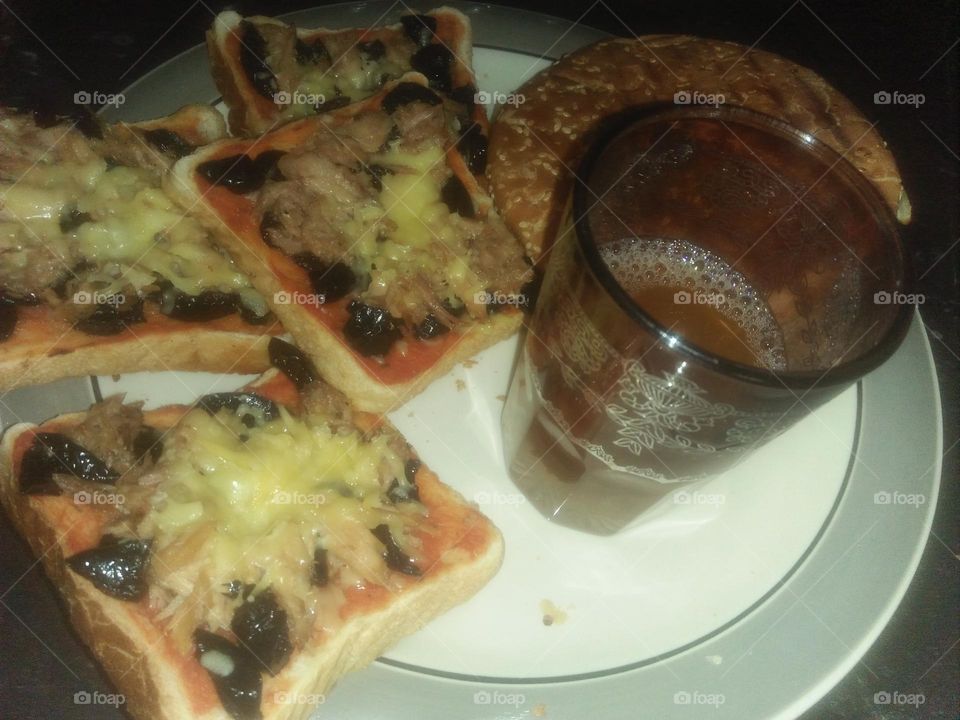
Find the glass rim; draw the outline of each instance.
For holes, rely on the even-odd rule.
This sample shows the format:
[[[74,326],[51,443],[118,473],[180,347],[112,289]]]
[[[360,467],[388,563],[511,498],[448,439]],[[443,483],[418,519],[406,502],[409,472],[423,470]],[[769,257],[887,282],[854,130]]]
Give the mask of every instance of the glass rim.
[[[774,134],[791,142],[803,152],[829,159],[830,173],[841,172],[861,195],[895,251],[898,267],[896,291],[905,290],[912,280],[908,259],[892,212],[871,182],[840,154],[813,136],[777,118],[739,106],[677,107],[671,104],[659,103],[626,108],[604,122],[577,168],[571,202],[574,236],[590,270],[601,286],[631,320],[645,328],[675,351],[725,375],[764,387],[803,390],[849,384],[883,364],[901,344],[914,314],[913,305],[902,303],[882,337],[869,350],[854,358],[823,369],[804,371],[775,371],[734,361],[707,350],[670,331],[639,306],[621,286],[600,254],[589,226],[589,209],[593,207],[586,196],[591,176],[598,159],[611,143],[631,126],[657,122],[701,119],[737,122]]]

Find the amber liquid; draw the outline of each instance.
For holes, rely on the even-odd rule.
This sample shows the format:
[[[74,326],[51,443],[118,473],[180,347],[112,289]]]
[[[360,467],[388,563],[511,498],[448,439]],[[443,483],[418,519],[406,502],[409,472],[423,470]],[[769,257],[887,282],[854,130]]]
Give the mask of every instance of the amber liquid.
[[[679,304],[675,299],[685,289],[678,286],[661,287],[651,286],[631,292],[631,297],[638,306],[672,334],[705,351],[745,365],[762,365],[754,349],[755,345],[745,329],[723,314],[714,304],[698,303]]]
[[[617,427],[610,423],[603,399],[604,388],[615,387],[622,368],[619,363],[590,372],[576,365],[575,355],[564,355],[570,336],[555,312],[542,316],[535,338],[528,335],[507,400],[503,418],[505,448],[513,481],[542,513],[559,523],[601,534],[610,534],[624,527],[677,486],[662,477],[695,477],[717,469],[719,457],[682,449],[655,447],[635,457],[624,456]],[[775,369],[783,364],[782,336],[768,307],[738,273],[718,259],[686,242],[630,238],[602,253],[614,275],[640,309],[666,333],[650,333],[611,305],[597,321],[611,326],[644,347],[627,348],[630,339],[618,344],[618,351],[641,358],[651,376],[690,373],[682,367],[693,359],[675,346],[680,343],[740,364]],[[664,464],[655,469],[662,478],[642,477],[623,468],[634,461],[642,467],[654,457]],[[579,393],[560,377],[571,369],[590,391]],[[620,454],[619,465],[584,447],[584,443]],[[722,445],[726,428],[718,423],[708,429],[718,436],[699,439]],[[578,303],[561,289],[554,303]],[[731,465],[736,459],[736,449],[724,456]],[[554,407],[553,413],[544,407],[545,402]],[[573,283],[558,282],[560,288]]]

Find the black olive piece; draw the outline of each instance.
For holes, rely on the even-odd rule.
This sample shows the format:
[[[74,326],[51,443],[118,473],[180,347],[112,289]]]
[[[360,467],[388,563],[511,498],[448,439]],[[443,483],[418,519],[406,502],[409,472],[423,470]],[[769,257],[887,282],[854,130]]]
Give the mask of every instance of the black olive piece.
[[[385,547],[384,557],[389,568],[407,575],[419,576],[423,573],[416,565],[413,559],[404,553],[390,532],[388,525],[380,524],[371,531]]]
[[[25,452],[22,458],[20,469],[20,491],[26,494],[60,495],[60,489],[53,479],[53,474],[67,474],[80,479],[101,484],[115,484],[119,475],[108,467],[105,462],[81,445],[61,433],[37,432],[32,445]]]
[[[235,294],[222,292],[214,290],[205,290],[196,296],[173,290],[174,296],[174,301],[171,307],[162,306],[162,312],[169,317],[177,320],[202,322],[217,319],[234,313],[237,309],[238,299]]]
[[[279,217],[273,212],[268,210],[263,213],[259,227],[261,237],[265,244],[275,249],[276,245],[271,239],[269,231],[283,229],[283,224]]]
[[[414,335],[419,339],[423,340],[432,338],[448,333],[450,328],[443,324],[432,314],[428,314],[421,322],[414,327]]]
[[[199,175],[215,186],[221,186],[237,194],[245,194],[260,189],[267,180],[281,179],[276,173],[276,164],[283,151],[272,150],[263,152],[255,160],[244,154],[226,157],[201,163],[197,169]]]
[[[314,552],[313,563],[311,577],[311,582],[314,586],[321,587],[325,587],[329,582],[329,567],[327,550],[321,547],[317,547]]]
[[[163,453],[162,433],[155,428],[144,425],[140,429],[133,442],[133,451],[137,459],[137,463],[142,463],[149,457],[152,462],[157,462]]]
[[[468,84],[453,89],[449,95],[453,100],[466,106],[469,112],[472,114],[476,105],[476,96],[478,91],[476,86],[472,84]]]
[[[375,61],[380,59],[386,55],[386,48],[383,42],[380,39],[367,42],[358,42],[358,48],[360,53],[370,60]]]
[[[236,720],[260,720],[262,716],[261,708],[262,678],[259,665],[251,656],[232,642],[221,636],[198,628],[194,633],[197,659],[202,663],[204,655],[208,653],[217,653],[229,659],[231,664],[231,672],[224,676],[207,669],[225,711]]]
[[[186,142],[182,136],[166,128],[159,128],[152,130],[148,130],[144,132],[144,137],[147,143],[153,146],[162,153],[169,154],[178,159],[190,154],[195,149],[194,146]]]
[[[487,163],[488,139],[484,133],[482,127],[477,123],[471,123],[463,133],[457,142],[457,149],[464,158],[468,167],[473,174],[478,175],[485,173]]]
[[[314,105],[314,112],[319,113],[323,113],[332,111],[346,106],[350,104],[351,100],[349,96],[339,96]]]
[[[271,364],[282,372],[301,390],[317,380],[319,375],[313,363],[295,346],[277,337],[272,337],[268,344],[268,353]]]
[[[97,547],[76,554],[66,559],[68,566],[75,572],[91,581],[99,590],[112,597],[127,601],[136,601],[142,599],[147,591],[147,571],[150,555],[150,541],[133,539],[127,540],[118,540],[112,537],[105,537]]]
[[[258,663],[274,675],[283,667],[293,650],[287,622],[287,614],[280,606],[272,589],[265,589],[251,599],[245,600],[234,612],[230,627],[237,637],[241,647],[251,654]]]
[[[71,232],[83,224],[91,221],[92,217],[87,213],[78,211],[76,207],[71,207],[69,210],[61,215],[59,221],[59,225],[61,232],[66,233]]]
[[[18,314],[16,303],[11,299],[0,293],[0,342],[6,341],[13,333],[17,324]]]
[[[241,25],[240,46],[240,58],[241,66],[257,92],[262,96],[272,101],[278,90],[278,86],[274,74],[267,64],[265,59],[268,53],[265,39],[256,27],[251,22],[243,21]]]
[[[422,464],[420,460],[416,458],[410,458],[405,463],[404,471],[405,477],[408,483],[415,485],[415,476]]]
[[[382,100],[381,109],[388,113],[392,113],[398,108],[410,103],[420,102],[433,106],[443,103],[441,97],[425,86],[410,82],[402,82],[395,86]]]
[[[225,408],[235,412],[243,407],[258,411],[262,414],[264,421],[271,421],[279,418],[279,408],[273,401],[258,394],[247,392],[223,392],[204,395],[198,400],[197,405],[212,415]]]
[[[344,297],[356,287],[356,277],[352,270],[344,263],[337,262],[330,264],[308,251],[291,256],[293,260],[308,273],[308,277],[320,304],[334,302]]]
[[[348,306],[349,317],[344,327],[344,336],[356,351],[365,356],[382,356],[387,354],[394,342],[400,339],[401,333],[398,319],[392,317],[386,309],[365,304],[354,299]]]
[[[435,35],[437,27],[437,21],[435,17],[419,14],[401,16],[400,21],[407,36],[419,47],[423,47],[429,44]]]
[[[267,180],[278,181],[285,179],[280,171],[278,167],[278,162],[286,153],[286,151],[280,150],[267,150],[259,154],[253,161],[258,173],[264,178],[263,183]]]
[[[386,495],[389,500],[394,503],[401,503],[406,502],[419,501],[419,494],[416,485],[401,484],[398,479],[393,479],[387,490]]]
[[[419,49],[411,58],[411,67],[425,76],[428,80],[431,87],[444,93],[449,93],[452,89],[452,82],[450,70],[454,59],[452,52],[443,44],[432,44]]]
[[[455,304],[448,298],[444,298],[441,303],[442,307],[450,314],[455,317],[461,317],[466,311],[466,305],[458,298],[454,298],[457,304]]]
[[[533,278],[522,286],[520,290],[520,297],[519,308],[526,314],[530,314],[535,308],[536,303],[541,287],[543,279],[543,275],[541,271],[535,268]]]
[[[441,190],[441,198],[451,212],[466,218],[475,218],[475,212],[472,199],[469,192],[461,180],[456,175],[452,175],[444,184]]]
[[[308,43],[298,37],[295,47],[297,63],[301,65],[317,64],[322,61],[330,62],[331,59],[328,51],[320,39]]]
[[[133,302],[101,304],[95,305],[93,311],[75,323],[75,327],[86,334],[98,336],[109,336],[123,332],[129,325],[144,322],[143,307],[143,301],[138,296]]]

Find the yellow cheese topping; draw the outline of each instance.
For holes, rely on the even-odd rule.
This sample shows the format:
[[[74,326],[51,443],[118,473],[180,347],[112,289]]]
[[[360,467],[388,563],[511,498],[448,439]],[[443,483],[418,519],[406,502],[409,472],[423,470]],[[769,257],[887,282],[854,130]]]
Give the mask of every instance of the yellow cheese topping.
[[[402,538],[409,508],[399,509],[383,499],[381,478],[403,477],[404,461],[389,447],[386,435],[365,438],[356,430],[332,429],[326,425],[308,423],[281,409],[280,418],[251,429],[243,425],[238,415],[224,410],[215,415],[194,409],[180,422],[175,440],[160,467],[164,478],[139,532],[142,537],[152,537],[159,556],[171,563],[164,550],[193,535],[206,538],[201,551],[174,562],[191,566],[192,579],[218,585],[238,579],[264,587],[269,586],[282,593],[285,587],[307,585],[315,548],[321,546],[352,566],[358,578],[383,579],[382,545],[369,531],[385,522],[397,538]]]
[[[441,277],[451,297],[469,298],[485,289],[469,265],[465,231],[460,218],[452,213],[441,198],[441,187],[434,169],[445,166],[445,150],[436,145],[415,154],[405,151],[394,142],[386,151],[369,157],[368,163],[388,169],[381,177],[381,189],[375,205],[359,205],[340,230],[349,238],[354,256],[354,270],[370,278],[368,295],[382,295],[401,276],[425,275],[431,278]]]
[[[84,277],[104,284],[105,292],[115,291],[132,284],[137,290],[156,281],[156,276],[167,279],[180,291],[194,296],[206,289],[252,294],[250,282],[236,267],[231,259],[212,245],[208,235],[198,221],[182,212],[157,184],[155,176],[146,169],[120,166],[111,168],[100,158],[87,163],[38,164],[25,173],[17,183],[0,187],[4,210],[16,221],[1,224],[4,235],[24,232],[35,236],[67,258],[77,256],[95,268],[84,272]],[[60,219],[71,212],[85,213],[90,219],[65,233],[60,227]]]
[[[368,97],[378,90],[386,79],[398,77],[404,72],[404,68],[384,58],[373,60],[360,53],[358,57],[353,57],[352,53],[348,63],[343,57],[332,67],[324,69],[316,66],[306,68],[296,83],[295,88],[292,92],[280,96],[282,107],[281,118],[290,119],[314,114],[316,106],[343,97],[354,103]]]

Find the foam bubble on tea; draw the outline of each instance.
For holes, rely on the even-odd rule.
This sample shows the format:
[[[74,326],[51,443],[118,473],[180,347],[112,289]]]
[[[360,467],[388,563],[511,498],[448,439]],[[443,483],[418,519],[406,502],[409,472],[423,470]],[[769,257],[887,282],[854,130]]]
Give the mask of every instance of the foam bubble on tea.
[[[601,256],[619,284],[641,309],[672,334],[708,352],[739,363],[776,371],[786,367],[782,333],[765,301],[741,274],[719,257],[687,241],[628,237],[600,247]]]

